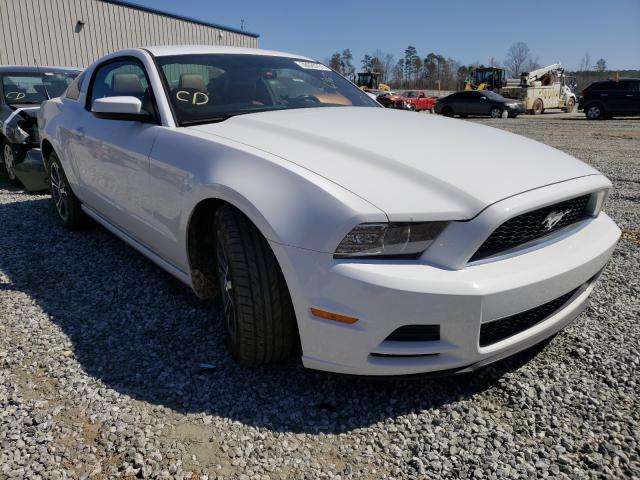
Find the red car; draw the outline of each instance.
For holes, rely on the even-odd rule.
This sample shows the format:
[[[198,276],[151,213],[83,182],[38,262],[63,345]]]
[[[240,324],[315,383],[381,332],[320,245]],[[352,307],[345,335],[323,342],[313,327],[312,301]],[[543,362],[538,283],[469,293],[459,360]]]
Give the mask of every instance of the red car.
[[[433,106],[437,100],[434,98],[427,95],[426,91],[406,91],[400,93],[401,99],[406,103],[408,108],[415,111],[431,110]]]

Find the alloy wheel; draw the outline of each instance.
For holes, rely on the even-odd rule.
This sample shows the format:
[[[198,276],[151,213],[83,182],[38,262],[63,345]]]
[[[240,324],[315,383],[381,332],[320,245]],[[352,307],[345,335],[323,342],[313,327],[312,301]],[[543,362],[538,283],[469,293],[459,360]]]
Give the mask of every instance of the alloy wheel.
[[[14,161],[14,154],[13,150],[9,144],[5,144],[4,147],[3,154],[5,169],[10,180],[15,181],[16,177],[15,173],[13,169]]]
[[[597,106],[592,106],[588,108],[587,114],[588,118],[593,119],[599,119],[601,116],[601,111],[599,107]]]
[[[502,114],[502,111],[498,108],[492,108],[490,114],[492,119],[493,118],[501,118]]]
[[[235,306],[233,294],[233,284],[231,278],[228,256],[226,252],[224,242],[219,238],[217,242],[216,257],[217,255],[218,274],[221,296],[225,318],[226,325],[230,343],[234,344],[236,340],[237,331]]]
[[[69,216],[68,194],[59,165],[55,161],[51,165],[50,180],[52,197],[57,211],[61,219],[66,222]]]

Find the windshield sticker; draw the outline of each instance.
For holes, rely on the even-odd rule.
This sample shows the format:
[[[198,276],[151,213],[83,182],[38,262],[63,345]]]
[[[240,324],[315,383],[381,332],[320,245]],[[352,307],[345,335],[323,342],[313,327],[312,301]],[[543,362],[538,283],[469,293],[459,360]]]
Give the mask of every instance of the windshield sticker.
[[[331,71],[331,69],[322,64],[313,62],[301,61],[294,61],[294,63],[304,69],[317,70],[327,71]]]

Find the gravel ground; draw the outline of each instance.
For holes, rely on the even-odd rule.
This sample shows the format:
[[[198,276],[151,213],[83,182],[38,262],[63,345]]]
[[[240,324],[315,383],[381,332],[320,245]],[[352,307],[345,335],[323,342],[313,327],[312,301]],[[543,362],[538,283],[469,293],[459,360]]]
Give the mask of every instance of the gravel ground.
[[[626,232],[593,294],[591,307],[548,344],[502,362],[470,376],[413,381],[379,381],[347,378],[303,370],[299,360],[275,367],[246,370],[235,365],[225,351],[220,320],[214,305],[199,303],[191,291],[99,227],[75,234],[58,227],[47,196],[29,196],[0,181],[0,478],[238,478],[242,479],[319,478],[640,478],[639,298],[640,260],[640,119],[588,122],[580,115],[548,115],[479,121],[541,140],[596,166],[613,180],[616,187],[605,209]]]

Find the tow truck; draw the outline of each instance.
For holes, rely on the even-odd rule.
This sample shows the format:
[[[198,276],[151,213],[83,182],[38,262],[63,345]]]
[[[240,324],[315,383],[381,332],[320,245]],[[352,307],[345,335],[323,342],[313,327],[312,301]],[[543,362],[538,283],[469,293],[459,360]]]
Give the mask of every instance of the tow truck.
[[[572,113],[576,104],[576,96],[568,85],[564,70],[560,63],[556,63],[530,72],[523,72],[519,79],[508,78],[498,93],[507,98],[511,98],[523,101],[526,113],[537,115],[541,114],[547,109],[557,108]]]

